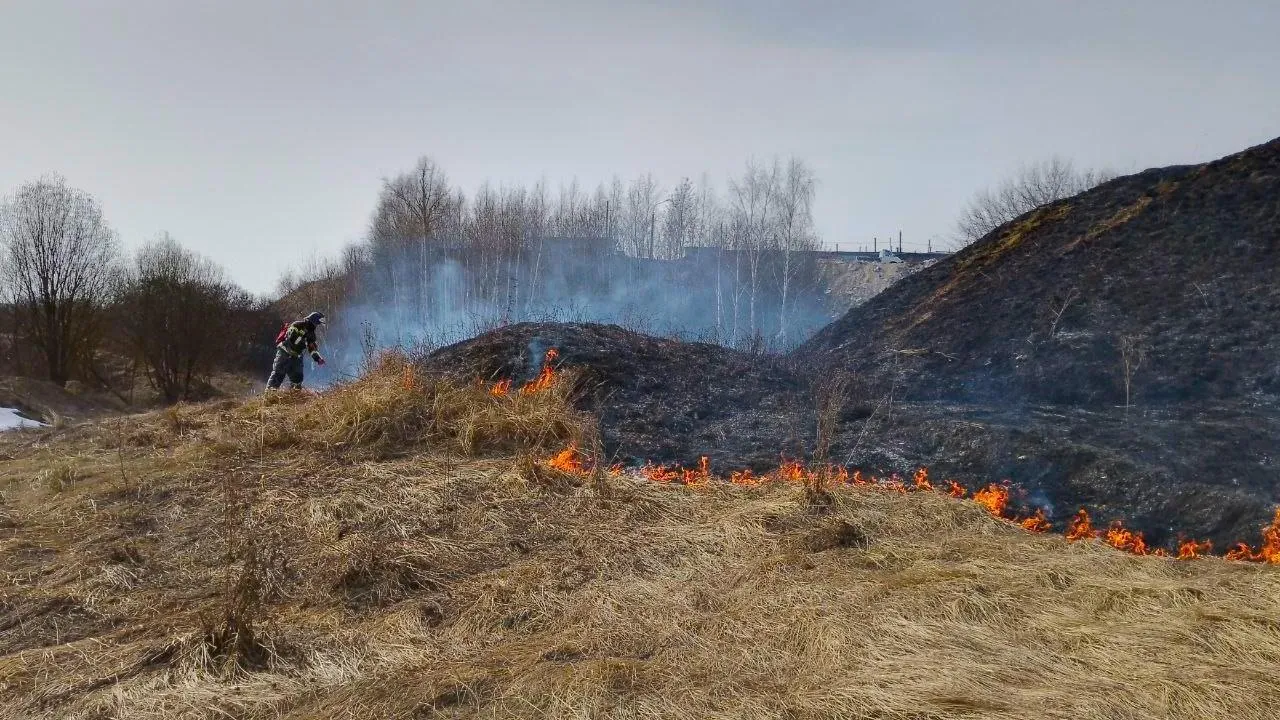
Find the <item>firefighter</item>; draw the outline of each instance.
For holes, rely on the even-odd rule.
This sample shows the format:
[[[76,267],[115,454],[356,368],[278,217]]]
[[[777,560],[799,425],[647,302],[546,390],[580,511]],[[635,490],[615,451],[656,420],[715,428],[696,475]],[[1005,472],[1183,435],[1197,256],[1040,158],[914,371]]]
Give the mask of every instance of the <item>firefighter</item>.
[[[276,352],[267,386],[268,391],[277,390],[281,385],[287,376],[293,389],[300,389],[304,378],[303,369],[304,365],[303,354],[308,352],[317,366],[324,366],[325,360],[317,350],[316,328],[325,324],[325,314],[318,312],[312,312],[303,319],[286,325],[277,336]]]

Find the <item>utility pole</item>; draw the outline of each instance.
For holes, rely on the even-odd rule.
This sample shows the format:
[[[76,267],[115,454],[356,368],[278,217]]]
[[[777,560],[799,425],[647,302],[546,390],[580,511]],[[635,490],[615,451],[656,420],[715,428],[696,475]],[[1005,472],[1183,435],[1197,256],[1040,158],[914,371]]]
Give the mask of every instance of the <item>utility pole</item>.
[[[898,251],[900,255],[902,252],[902,232],[903,231],[899,230],[898,237],[899,242],[898,243]]]
[[[873,252],[878,252],[878,239],[877,237],[873,237]]]

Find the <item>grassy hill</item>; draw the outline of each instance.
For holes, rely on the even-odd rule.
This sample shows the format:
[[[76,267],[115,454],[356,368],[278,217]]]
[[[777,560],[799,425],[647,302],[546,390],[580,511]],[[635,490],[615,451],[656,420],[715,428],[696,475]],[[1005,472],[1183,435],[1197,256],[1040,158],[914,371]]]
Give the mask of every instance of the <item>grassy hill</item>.
[[[11,718],[755,717],[760,718],[1269,718],[1280,708],[1280,570],[1270,565],[1133,556],[1095,541],[1071,542],[992,517],[982,505],[936,492],[900,492],[875,485],[815,489],[780,480],[743,486],[699,476],[691,484],[650,482],[655,473],[588,471],[554,455],[567,446],[599,447],[593,420],[571,410],[571,374],[539,392],[495,394],[484,384],[457,385],[427,377],[402,359],[390,357],[360,382],[327,393],[216,403],[0,438],[0,580],[0,716]]]

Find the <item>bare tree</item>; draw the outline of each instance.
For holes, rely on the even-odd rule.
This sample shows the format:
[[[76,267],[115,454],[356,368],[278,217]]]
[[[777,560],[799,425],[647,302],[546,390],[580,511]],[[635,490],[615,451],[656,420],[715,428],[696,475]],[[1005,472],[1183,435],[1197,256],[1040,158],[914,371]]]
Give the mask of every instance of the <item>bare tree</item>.
[[[659,202],[660,191],[657,183],[650,173],[637,178],[627,190],[624,211],[621,218],[626,251],[637,257],[653,257],[654,250],[651,246],[651,238],[654,228],[656,209]]]
[[[739,236],[735,244],[738,254],[745,256],[749,280],[749,324],[753,336],[759,333],[756,311],[756,303],[759,292],[761,262],[773,243],[776,210],[774,205],[781,169],[776,159],[770,166],[763,166],[750,161],[742,178],[730,183],[735,219],[734,227]]]
[[[966,206],[957,225],[956,245],[962,247],[980,239],[998,227],[1038,207],[1081,193],[1115,177],[1114,172],[1103,170],[1091,170],[1077,171],[1072,162],[1055,156],[1045,161],[1023,167],[1015,176],[1006,180],[994,189],[988,188],[977,193]]]
[[[78,364],[90,364],[100,340],[104,308],[112,291],[118,252],[116,239],[95,200],[85,192],[69,187],[61,177],[51,176],[22,186],[0,206],[0,243],[4,252],[3,281],[17,312],[19,329],[42,353],[50,380],[62,384],[70,379]]]
[[[157,240],[141,248],[127,271],[119,299],[123,326],[130,346],[146,369],[149,383],[170,402],[190,398],[195,383],[206,379],[214,369],[229,363],[235,342],[222,330],[244,302],[244,293],[227,280],[222,269],[210,260],[182,247],[169,234],[162,234]]]
[[[457,200],[444,173],[429,157],[421,157],[412,170],[385,181],[371,225],[370,236],[373,253],[387,271],[387,277],[381,280],[391,293],[393,304],[400,309],[407,300],[416,303],[414,307],[419,313],[424,312],[432,253],[440,236],[439,231],[458,215]]]
[[[301,316],[316,310],[328,312],[342,304],[348,294],[347,264],[357,262],[357,258],[347,257],[340,260],[328,259],[313,253],[295,267],[287,269],[278,281],[276,291],[280,308],[286,316]],[[165,233],[148,248],[154,251],[158,246],[173,243],[172,239]],[[176,263],[177,257],[170,260]]]
[[[1145,359],[1145,347],[1141,336],[1125,335],[1119,335],[1117,340],[1121,356],[1125,402],[1124,407],[1127,411],[1132,405],[1131,401],[1132,395],[1131,390],[1133,377]]]
[[[776,236],[781,253],[780,279],[779,329],[777,338],[784,346],[787,341],[788,326],[787,321],[788,295],[798,267],[796,253],[816,249],[816,239],[813,232],[812,205],[816,182],[813,172],[799,159],[791,158],[777,188],[776,210],[777,216]]]
[[[668,206],[665,213],[662,235],[663,240],[659,255],[665,259],[678,259],[683,255],[685,246],[691,244],[697,230],[699,197],[692,183],[686,178],[672,191],[668,198]]]

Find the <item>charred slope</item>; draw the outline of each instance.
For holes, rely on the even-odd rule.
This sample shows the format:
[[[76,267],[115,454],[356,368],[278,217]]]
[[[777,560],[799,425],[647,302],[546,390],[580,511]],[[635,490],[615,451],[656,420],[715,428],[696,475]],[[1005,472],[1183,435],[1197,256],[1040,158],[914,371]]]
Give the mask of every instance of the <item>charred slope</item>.
[[[928,402],[882,402],[858,389],[848,401],[830,451],[832,460],[880,473],[907,473],[924,464],[938,477],[955,478],[973,489],[1005,478],[1018,485],[1017,501],[1046,509],[1059,528],[1083,505],[1103,524],[1118,518],[1162,545],[1181,535],[1212,539],[1218,547],[1257,533],[1278,501],[1269,453],[1280,435],[1280,421],[1259,410],[1096,410],[1043,406],[1016,407]],[[607,325],[517,324],[437,351],[422,361],[430,369],[466,380],[512,378],[517,386],[538,376],[544,351],[555,346],[560,367],[580,373],[583,407],[598,415],[606,453],[615,461],[677,463],[691,467],[705,454],[716,470],[775,468],[780,454],[805,459],[811,454],[814,411],[809,379],[785,365],[715,346],[658,339]]]
[[[623,463],[644,461],[691,463],[704,454],[717,466],[765,468],[775,466],[780,453],[804,454],[809,426],[807,383],[780,362],[705,343],[688,343],[643,335],[609,325],[589,324],[520,323],[435,351],[423,361],[428,369],[466,378],[512,378],[519,384],[537,376],[545,350],[555,347],[559,353],[558,364],[582,373],[585,406],[599,417],[606,452]]]
[[[840,368],[873,384],[880,395],[912,403],[873,429],[845,428],[871,450],[964,476],[1007,477],[1029,489],[1062,518],[1081,504],[1108,509],[1160,537],[1177,529],[1223,541],[1265,523],[1280,495],[1275,468],[1280,439],[1280,147],[1278,140],[1205,165],[1158,169],[1119,179],[1019,218],[954,256],[896,284],[825,329],[798,350],[795,356],[825,372]]]
[[[1125,404],[1125,364],[1128,359],[1131,401],[1138,406],[1198,401],[1276,399],[1280,386],[1280,139],[1205,165],[1157,169],[1122,178],[1020,217],[950,258],[901,281],[819,333],[797,351],[797,357],[883,379],[898,375],[903,392],[911,398],[1000,404],[1047,403],[1100,407]]]

